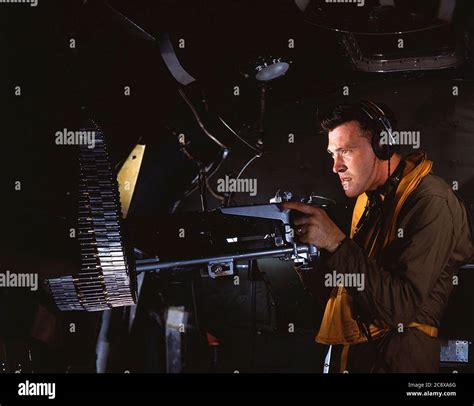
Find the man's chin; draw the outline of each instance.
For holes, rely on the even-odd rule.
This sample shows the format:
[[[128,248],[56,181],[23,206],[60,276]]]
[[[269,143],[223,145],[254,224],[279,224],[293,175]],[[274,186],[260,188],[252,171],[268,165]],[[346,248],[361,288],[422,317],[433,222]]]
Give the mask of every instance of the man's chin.
[[[357,197],[362,193],[356,193],[358,192],[348,189],[346,190],[344,190],[345,195],[350,198]]]

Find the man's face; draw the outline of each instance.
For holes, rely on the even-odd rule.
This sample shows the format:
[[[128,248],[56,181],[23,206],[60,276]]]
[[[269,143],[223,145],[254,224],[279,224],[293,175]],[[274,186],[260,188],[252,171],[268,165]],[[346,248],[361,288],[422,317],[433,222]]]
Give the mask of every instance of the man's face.
[[[377,159],[373,151],[369,140],[357,121],[350,121],[339,126],[328,133],[328,152],[334,160],[333,171],[338,174],[347,197],[355,197],[367,191],[372,189],[376,179]]]

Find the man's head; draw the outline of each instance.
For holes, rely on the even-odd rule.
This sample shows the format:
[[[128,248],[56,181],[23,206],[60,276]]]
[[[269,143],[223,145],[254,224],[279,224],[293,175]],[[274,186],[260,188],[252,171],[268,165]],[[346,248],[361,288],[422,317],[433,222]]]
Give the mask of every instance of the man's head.
[[[382,129],[379,123],[369,117],[359,103],[339,105],[321,118],[321,125],[328,133],[328,151],[334,160],[333,171],[339,175],[346,195],[350,197],[355,197],[367,191],[374,190],[386,182],[388,175],[388,161],[377,157],[372,146],[373,137],[379,137]],[[390,159],[391,169],[395,169],[400,159],[400,155],[394,154]],[[395,121],[393,115],[384,105],[383,111],[393,126]]]

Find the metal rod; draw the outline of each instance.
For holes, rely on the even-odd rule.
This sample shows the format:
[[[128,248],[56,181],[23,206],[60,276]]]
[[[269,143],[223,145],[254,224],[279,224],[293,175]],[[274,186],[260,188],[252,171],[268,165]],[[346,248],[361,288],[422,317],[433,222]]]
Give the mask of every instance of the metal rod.
[[[296,248],[289,247],[242,253],[243,254],[231,254],[223,256],[214,256],[187,260],[165,261],[160,261],[157,259],[143,259],[136,260],[136,272],[152,271],[166,268],[170,268],[184,266],[198,265],[213,262],[227,262],[231,260],[235,261],[242,260],[249,260],[267,257],[277,257],[295,253],[295,249],[297,254],[308,253],[311,248],[307,245],[296,245]]]
[[[256,323],[256,309],[257,311],[256,302],[257,291],[256,288],[256,273],[254,269],[254,265],[255,265],[253,261],[249,261],[248,277],[250,285],[250,355],[249,359],[250,367],[250,372],[255,372],[256,343],[256,336],[257,332]]]

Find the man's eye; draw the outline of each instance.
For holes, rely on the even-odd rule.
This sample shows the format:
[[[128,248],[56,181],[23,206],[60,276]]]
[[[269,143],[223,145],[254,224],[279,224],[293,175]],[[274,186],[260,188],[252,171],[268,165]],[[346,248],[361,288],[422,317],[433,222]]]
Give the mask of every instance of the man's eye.
[[[348,149],[343,149],[345,150],[341,150],[342,155],[343,154],[346,154],[350,152],[350,150]]]

